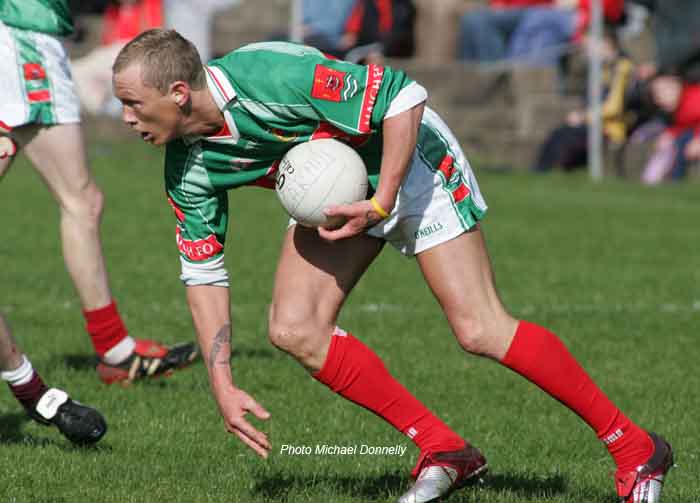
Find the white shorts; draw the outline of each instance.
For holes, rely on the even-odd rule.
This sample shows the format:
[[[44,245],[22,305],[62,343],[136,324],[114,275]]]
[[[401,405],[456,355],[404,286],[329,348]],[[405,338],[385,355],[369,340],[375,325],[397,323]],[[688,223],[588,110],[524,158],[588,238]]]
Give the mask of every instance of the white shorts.
[[[460,235],[476,225],[486,212],[487,206],[468,162],[459,144],[447,126],[435,112],[426,107],[423,117],[417,147],[407,174],[400,188],[394,208],[388,218],[368,230],[368,234],[385,240],[406,256],[412,256]]]
[[[471,168],[458,142],[448,127],[434,111],[426,107],[422,120],[417,146],[407,173],[398,193],[394,208],[387,218],[368,230],[367,234],[385,240],[406,256],[412,256],[461,235],[476,225],[485,215],[487,206]],[[289,226],[297,223],[292,217],[289,221]]]
[[[41,33],[13,28],[0,22],[0,59],[2,66],[0,73],[0,120],[12,127],[35,123],[48,125],[80,122],[80,105],[71,76],[69,63],[63,45],[56,37]]]

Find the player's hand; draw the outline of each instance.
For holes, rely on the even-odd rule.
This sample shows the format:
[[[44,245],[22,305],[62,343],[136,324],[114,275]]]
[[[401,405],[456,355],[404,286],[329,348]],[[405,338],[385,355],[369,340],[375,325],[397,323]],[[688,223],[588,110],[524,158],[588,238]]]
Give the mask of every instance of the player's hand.
[[[377,214],[369,200],[365,200],[345,205],[332,206],[325,209],[324,212],[328,217],[338,217],[343,218],[347,221],[340,227],[334,230],[318,227],[319,235],[324,239],[331,241],[349,238],[364,232],[368,228],[373,226],[383,219]]]
[[[700,159],[700,136],[696,136],[686,145],[684,154],[687,159],[692,160],[696,160]]]
[[[270,418],[270,414],[248,394],[243,390],[236,388],[231,388],[224,392],[215,392],[217,402],[227,430],[235,435],[243,442],[263,458],[267,458],[271,449],[271,445],[266,434],[258,430],[246,420],[245,416],[249,412],[259,419],[266,420]]]

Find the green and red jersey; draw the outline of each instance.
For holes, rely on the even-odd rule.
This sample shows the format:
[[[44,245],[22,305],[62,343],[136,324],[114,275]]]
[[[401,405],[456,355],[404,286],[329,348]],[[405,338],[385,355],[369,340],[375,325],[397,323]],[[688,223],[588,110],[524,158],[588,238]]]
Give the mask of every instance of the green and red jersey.
[[[268,42],[248,45],[212,62],[205,67],[209,89],[225,120],[225,126],[216,135],[209,137],[185,137],[170,142],[166,149],[165,180],[167,195],[177,217],[177,241],[183,267],[183,280],[188,284],[214,284],[215,271],[221,268],[228,218],[228,190],[245,185],[260,185],[272,188],[278,163],[287,151],[297,144],[319,138],[336,138],[353,146],[366,164],[370,183],[375,189],[378,182],[383,146],[382,129],[383,121],[426,100],[425,90],[400,71],[377,65],[362,66],[330,58],[314,48],[285,42]],[[418,147],[421,157],[437,173],[445,172],[445,184],[458,184],[457,176],[447,171],[454,154],[436,122],[423,119],[418,136]]]

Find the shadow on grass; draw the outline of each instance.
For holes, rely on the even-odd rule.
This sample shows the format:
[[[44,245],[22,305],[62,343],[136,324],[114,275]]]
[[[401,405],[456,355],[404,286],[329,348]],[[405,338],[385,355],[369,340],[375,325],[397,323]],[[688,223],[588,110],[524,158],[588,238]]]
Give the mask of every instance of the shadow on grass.
[[[311,493],[316,487],[322,494],[327,494],[330,488],[335,493],[355,496],[364,501],[384,501],[406,485],[407,481],[405,474],[394,472],[374,477],[364,478],[330,474],[296,474],[279,473],[264,475],[260,474],[256,476],[256,483],[252,491],[257,495],[263,497],[265,501],[287,501],[290,492],[298,492]]]
[[[279,473],[265,475],[261,474],[257,475],[253,492],[267,501],[287,501],[291,492],[310,494],[317,488],[320,493],[327,494],[329,490],[335,493],[352,496],[364,501],[385,501],[410,488],[410,482],[404,472],[391,472],[379,476],[366,478],[329,474],[295,474]],[[524,499],[539,498],[553,498],[566,492],[566,479],[560,475],[545,477],[511,474],[486,475],[483,482],[472,484],[450,495],[449,502],[479,502],[479,493],[510,493]]]
[[[565,493],[567,489],[566,479],[560,475],[554,475],[546,477],[540,477],[529,475],[510,473],[489,474],[485,477],[483,483],[478,485],[482,490],[493,492],[508,492],[517,494],[519,497],[532,498],[538,497],[543,498],[550,498]]]
[[[63,361],[61,362],[70,369],[79,371],[94,370],[97,365],[98,361],[94,355],[76,354],[68,354],[61,356],[57,355],[51,359],[51,363]]]
[[[44,448],[47,447],[55,447],[67,452],[112,452],[112,447],[108,445],[100,443],[93,445],[82,446],[73,444],[61,436],[61,435],[55,427],[47,428],[47,431],[52,431],[54,436],[48,438],[38,437],[22,432],[22,427],[31,420],[25,413],[9,413],[0,415],[0,445],[16,445],[20,444],[30,447]]]

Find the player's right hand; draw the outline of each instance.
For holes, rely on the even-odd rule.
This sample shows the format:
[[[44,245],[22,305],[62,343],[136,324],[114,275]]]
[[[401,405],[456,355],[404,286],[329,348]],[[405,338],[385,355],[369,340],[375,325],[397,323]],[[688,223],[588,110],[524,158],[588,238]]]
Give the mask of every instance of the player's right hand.
[[[0,159],[4,159],[15,155],[17,151],[16,145],[12,139],[6,136],[0,136]]]
[[[261,419],[266,420],[270,418],[270,414],[248,394],[243,390],[236,388],[229,388],[226,392],[216,393],[216,399],[227,430],[236,436],[263,458],[267,458],[271,449],[271,445],[266,434],[258,430],[246,420],[245,416],[249,412]]]

